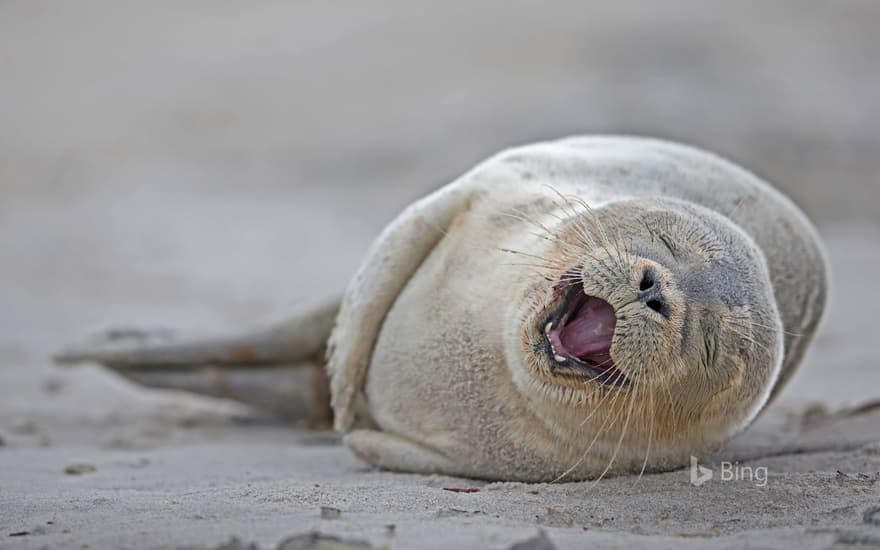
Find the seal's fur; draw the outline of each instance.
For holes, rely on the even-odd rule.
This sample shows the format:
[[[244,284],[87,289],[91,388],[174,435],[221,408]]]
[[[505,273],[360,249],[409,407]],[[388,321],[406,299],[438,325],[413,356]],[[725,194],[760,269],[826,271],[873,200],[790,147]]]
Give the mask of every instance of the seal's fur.
[[[456,474],[495,479],[539,480],[595,477],[604,474],[681,466],[688,456],[714,449],[749,424],[795,370],[820,320],[826,297],[826,263],[813,227],[791,202],[752,174],[707,152],[663,141],[621,137],[584,137],[534,145],[505,151],[404,211],[380,236],[348,290],[331,340],[329,364],[337,429],[347,431],[360,394],[379,429],[352,431],[345,440],[363,460],[391,469]],[[633,383],[621,390],[555,372],[540,350],[540,327],[559,281],[576,284],[614,306],[618,319],[611,356]],[[669,293],[670,318],[651,317],[636,300],[638,277],[650,265]]]
[[[626,137],[581,137],[511,149],[497,155],[402,212],[378,237],[340,301],[305,311],[270,329],[220,338],[181,338],[163,331],[112,331],[90,344],[61,353],[59,361],[97,361],[142,384],[223,396],[320,422],[328,420],[326,380],[317,367],[326,344],[334,420],[352,450],[369,463],[394,470],[443,473],[504,480],[578,479],[679,467],[694,455],[715,449],[752,422],[796,370],[819,324],[826,301],[827,265],[815,230],[794,204],[754,175],[705,151],[664,141]]]

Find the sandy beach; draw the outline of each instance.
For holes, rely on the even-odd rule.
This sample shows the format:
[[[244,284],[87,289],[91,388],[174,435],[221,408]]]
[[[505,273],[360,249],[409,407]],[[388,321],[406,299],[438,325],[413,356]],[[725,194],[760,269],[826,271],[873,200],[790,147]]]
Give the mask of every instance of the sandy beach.
[[[428,7],[394,0],[377,7],[351,3],[244,3],[0,2],[0,479],[0,548],[283,548],[410,548],[843,548],[880,545],[880,369],[875,348],[880,295],[880,73],[876,69],[880,4],[869,2],[676,3],[651,12],[627,3],[452,2]],[[297,308],[341,291],[376,234],[402,207],[506,146],[581,133],[648,134],[699,145],[745,165],[790,195],[818,225],[832,265],[831,303],[821,333],[800,372],[759,422],[706,463],[717,475],[699,488],[690,483],[688,470],[580,483],[520,484],[382,472],[357,461],[332,433],[309,431],[230,402],[141,388],[93,365],[63,370],[49,360],[60,347],[111,326],[132,324],[221,331],[282,319]],[[766,469],[768,479],[721,479],[721,462]]]

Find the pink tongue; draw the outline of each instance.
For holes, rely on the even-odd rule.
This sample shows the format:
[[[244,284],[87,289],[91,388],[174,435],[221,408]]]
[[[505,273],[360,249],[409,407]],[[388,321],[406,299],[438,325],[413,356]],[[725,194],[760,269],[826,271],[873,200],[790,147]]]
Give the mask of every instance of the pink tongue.
[[[560,331],[559,337],[562,344],[569,354],[584,360],[597,359],[604,360],[610,349],[616,322],[615,310],[606,302],[597,298],[589,297],[587,303],[574,313],[574,317],[569,319]]]

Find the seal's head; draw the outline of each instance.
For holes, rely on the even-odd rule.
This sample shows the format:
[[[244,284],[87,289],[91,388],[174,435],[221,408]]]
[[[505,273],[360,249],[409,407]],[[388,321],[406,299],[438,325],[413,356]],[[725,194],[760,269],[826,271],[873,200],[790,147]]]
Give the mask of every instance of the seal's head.
[[[516,342],[529,374],[519,377],[518,384],[527,387],[538,415],[576,453],[586,448],[606,461],[613,448],[621,471],[651,454],[653,467],[680,464],[687,456],[716,448],[753,419],[768,397],[782,359],[782,330],[765,261],[756,244],[729,219],[697,205],[683,201],[651,199],[616,202],[594,210],[565,211],[544,248],[543,257],[557,267],[544,284],[530,287],[533,294]]]

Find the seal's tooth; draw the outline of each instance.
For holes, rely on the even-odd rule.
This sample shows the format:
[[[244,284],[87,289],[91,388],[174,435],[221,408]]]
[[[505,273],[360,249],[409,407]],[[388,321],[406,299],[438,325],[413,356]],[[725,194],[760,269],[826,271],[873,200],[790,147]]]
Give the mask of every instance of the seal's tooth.
[[[549,333],[552,329],[552,322],[548,322],[545,326],[544,330],[545,332],[545,334],[550,334]]]
[[[566,358],[560,355],[556,354],[555,356],[554,354],[554,358],[557,362],[562,363],[566,361]]]

